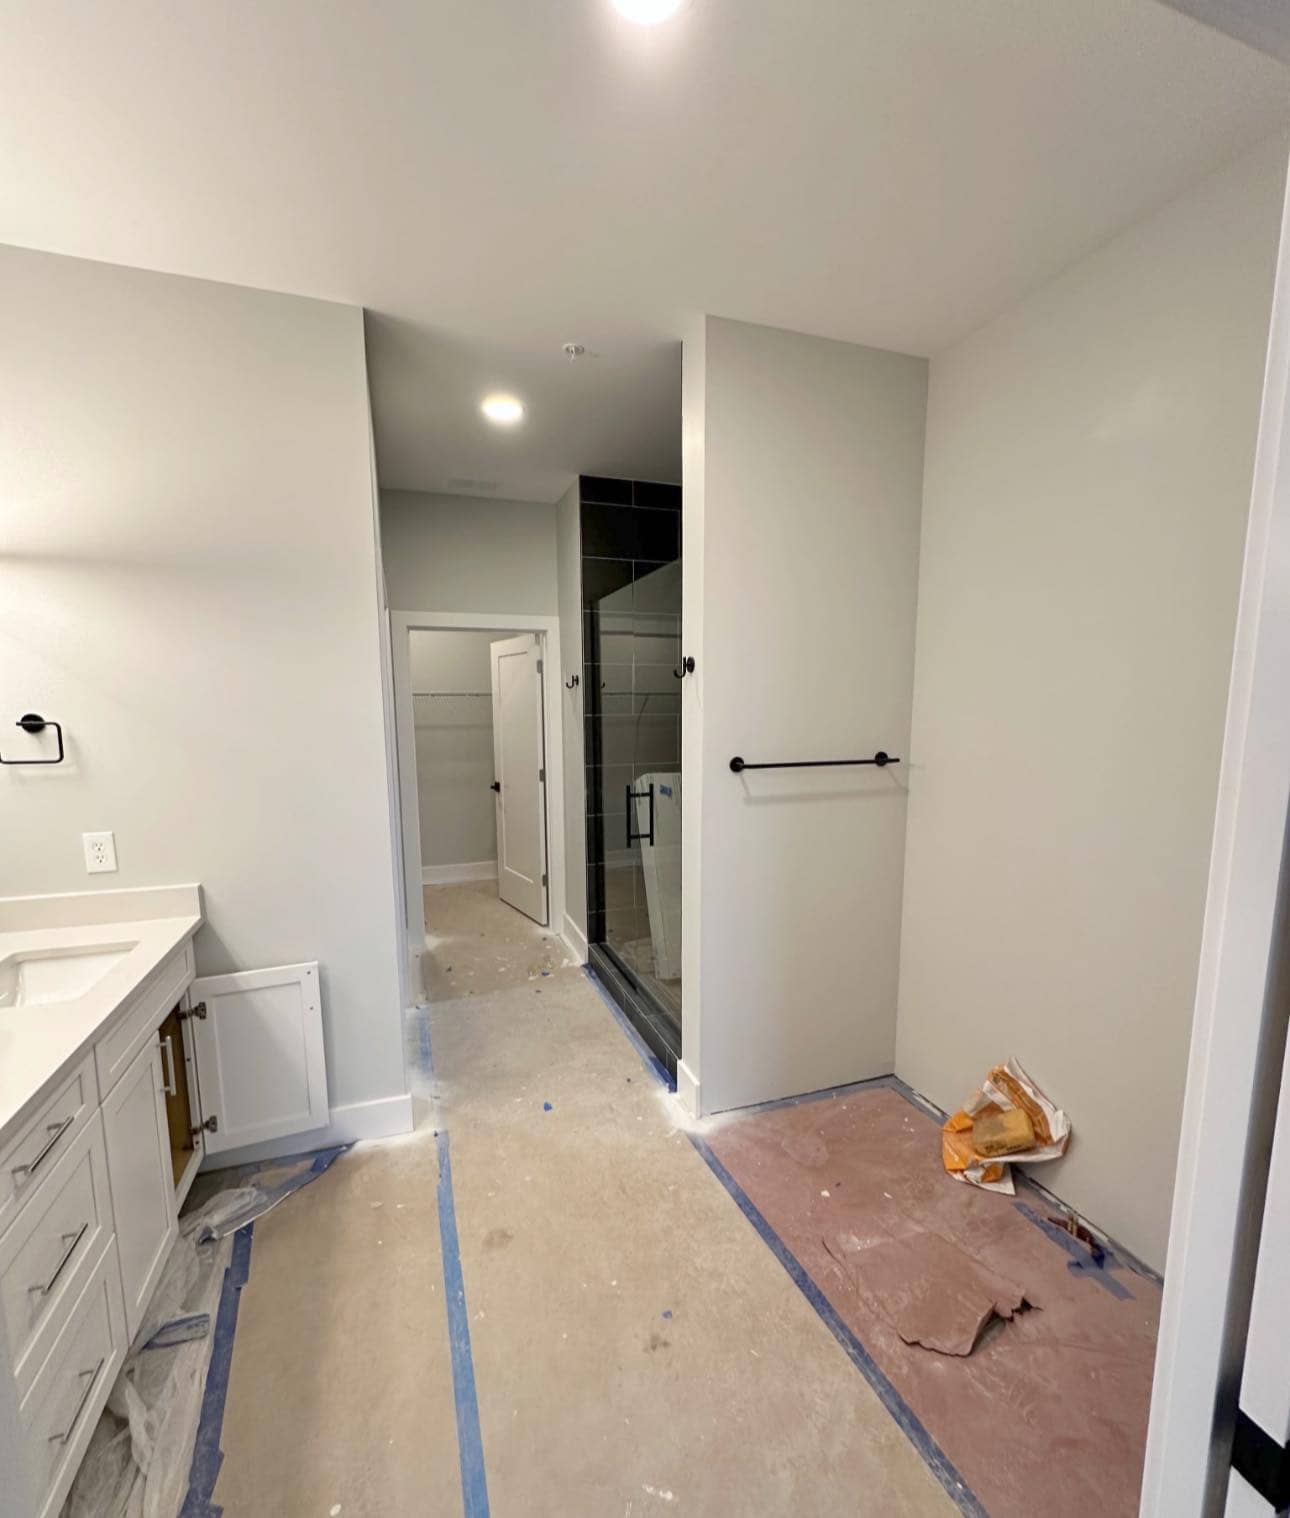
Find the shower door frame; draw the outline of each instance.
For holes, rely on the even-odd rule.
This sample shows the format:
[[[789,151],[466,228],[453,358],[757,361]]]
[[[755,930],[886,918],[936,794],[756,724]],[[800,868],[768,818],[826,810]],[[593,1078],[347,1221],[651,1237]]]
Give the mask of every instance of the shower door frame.
[[[682,1051],[683,1007],[676,1021],[645,980],[621,957],[605,935],[598,938],[593,934],[593,922],[606,916],[605,872],[606,868],[605,814],[587,793],[586,864],[587,876],[588,964],[605,985],[637,1033],[675,1081]],[[598,651],[592,638],[584,635],[582,680],[587,749],[584,762],[591,767],[591,747],[605,713],[601,710]],[[681,712],[677,713],[678,724],[684,721]],[[603,778],[603,765],[596,766]]]

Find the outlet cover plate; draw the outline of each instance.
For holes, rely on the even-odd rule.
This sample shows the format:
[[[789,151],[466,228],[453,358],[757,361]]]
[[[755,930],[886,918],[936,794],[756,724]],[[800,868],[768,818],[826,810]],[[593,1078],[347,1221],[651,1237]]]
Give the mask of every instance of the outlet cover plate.
[[[97,873],[116,872],[118,867],[113,831],[86,832],[82,835],[86,870],[90,874]]]

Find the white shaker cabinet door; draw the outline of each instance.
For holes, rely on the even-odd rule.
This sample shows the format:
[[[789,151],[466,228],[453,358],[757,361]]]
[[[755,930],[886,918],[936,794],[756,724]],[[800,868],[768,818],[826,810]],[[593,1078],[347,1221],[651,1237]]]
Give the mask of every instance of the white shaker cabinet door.
[[[194,1041],[206,1155],[319,1129],[330,1122],[318,964],[304,964],[200,978],[189,987],[190,1025]]]
[[[137,1332],[177,1233],[175,1193],[164,1097],[159,1046],[155,1039],[144,1046],[102,1104],[109,1177],[125,1301],[126,1326],[131,1341]]]

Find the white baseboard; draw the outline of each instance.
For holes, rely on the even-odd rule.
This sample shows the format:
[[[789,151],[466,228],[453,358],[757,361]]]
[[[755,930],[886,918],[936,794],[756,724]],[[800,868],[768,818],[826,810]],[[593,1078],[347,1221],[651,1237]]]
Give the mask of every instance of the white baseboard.
[[[201,1169],[218,1169],[265,1160],[309,1153],[358,1140],[386,1138],[411,1132],[414,1127],[412,1099],[409,1093],[332,1108],[328,1126],[207,1156]]]
[[[579,964],[586,964],[588,957],[588,942],[585,935],[566,912],[563,921],[563,927],[561,935],[566,946]]]
[[[687,1114],[692,1118],[697,1119],[702,1115],[699,1082],[682,1059],[677,1064],[676,1085],[676,1097]]]
[[[497,879],[497,860],[488,860],[458,864],[434,866],[430,865],[422,866],[423,885],[440,885]]]

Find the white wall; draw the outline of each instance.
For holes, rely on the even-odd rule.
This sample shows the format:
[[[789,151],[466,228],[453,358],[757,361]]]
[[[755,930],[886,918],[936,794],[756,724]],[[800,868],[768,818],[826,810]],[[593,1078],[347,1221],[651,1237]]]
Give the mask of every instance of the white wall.
[[[897,1072],[944,1108],[959,1104],[992,1061],[1015,1055],[1073,1118],[1070,1154],[1041,1177],[1069,1202],[1158,1267],[1165,1252],[1240,567],[1250,489],[1284,171],[1283,149],[1272,144],[1141,223],[931,364]]]
[[[557,614],[556,509],[555,505],[396,491],[381,492],[381,530],[390,606],[399,610],[424,611],[534,613]]]
[[[580,949],[585,942],[587,926],[586,859],[586,816],[584,701],[581,680],[583,669],[583,648],[581,602],[581,545],[579,485],[575,482],[556,505],[558,605],[562,667],[565,681],[577,673],[580,683],[574,690],[563,689],[564,814],[566,883],[566,918],[573,931],[567,935]]]
[[[701,1106],[709,1112],[891,1071],[894,1053],[899,924],[905,828],[905,778],[901,768],[729,773],[731,755],[761,761],[908,753],[927,361],[709,317],[699,359],[691,352],[685,374],[685,652],[696,656],[697,678],[686,698],[685,835],[701,828],[702,878],[695,894],[691,851],[686,850],[684,1062],[692,1073],[701,1058]],[[695,646],[695,591],[702,595],[701,648]],[[702,775],[694,787],[695,741]]]
[[[415,733],[422,869],[496,862],[496,804],[490,787],[494,774],[490,647],[503,633],[413,630],[409,635]],[[454,696],[445,692],[471,693]]]
[[[70,756],[59,769],[0,769],[0,894],[201,881],[209,919],[196,944],[201,974],[320,960],[332,1106],[391,1098],[405,1092],[378,633],[377,577],[362,320],[358,309],[13,249],[0,249],[0,459],[5,534],[0,549],[0,732],[30,707],[64,722]],[[116,833],[120,872],[87,878],[81,858],[81,831],[111,828]]]

